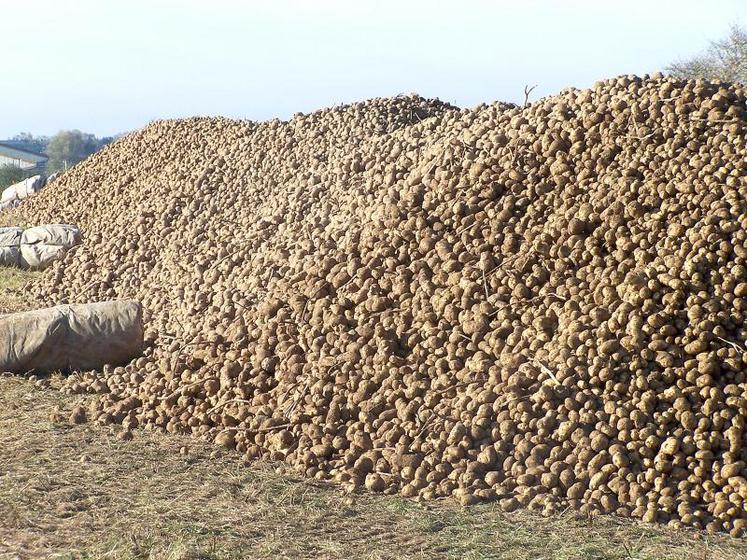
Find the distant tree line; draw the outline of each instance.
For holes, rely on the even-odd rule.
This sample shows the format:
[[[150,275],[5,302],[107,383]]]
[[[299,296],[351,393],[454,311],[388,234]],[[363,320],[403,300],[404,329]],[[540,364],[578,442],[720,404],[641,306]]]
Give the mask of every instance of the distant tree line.
[[[686,78],[702,78],[708,80],[747,83],[747,29],[738,25],[733,25],[726,37],[716,41],[712,41],[708,49],[704,52],[688,60],[681,60],[670,65],[666,68],[669,73],[677,77]]]
[[[47,173],[49,174],[60,171],[64,171],[83,160],[114,140],[113,137],[98,138],[94,135],[76,130],[60,131],[48,141],[45,152],[49,159],[47,163]]]
[[[118,137],[108,137],[98,138],[93,134],[81,132],[80,130],[64,130],[51,137],[45,136],[36,136],[27,132],[21,133],[3,142],[20,149],[47,155],[48,159],[46,170],[47,175],[68,169],[99,150]],[[21,176],[18,172],[14,173],[10,170],[4,170],[0,175],[0,188],[3,183],[2,177]],[[25,173],[19,181],[29,174]]]

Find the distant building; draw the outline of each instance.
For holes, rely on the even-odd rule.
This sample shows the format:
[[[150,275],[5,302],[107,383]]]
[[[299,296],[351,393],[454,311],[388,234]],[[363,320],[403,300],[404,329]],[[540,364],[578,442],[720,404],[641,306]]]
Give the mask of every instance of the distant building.
[[[6,143],[0,143],[0,166],[6,165],[10,165],[18,167],[24,170],[32,171],[37,170],[41,171],[45,169],[48,157],[42,154],[37,153],[18,148]]]

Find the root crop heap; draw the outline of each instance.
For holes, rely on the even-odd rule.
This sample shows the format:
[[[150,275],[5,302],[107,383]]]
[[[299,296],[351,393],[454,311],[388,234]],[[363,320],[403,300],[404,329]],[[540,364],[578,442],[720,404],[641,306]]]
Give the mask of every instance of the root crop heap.
[[[741,534],[747,527],[747,170],[745,90],[742,86],[656,77],[618,77],[586,90],[568,90],[525,107],[497,104],[466,110],[412,96],[375,100],[264,123],[202,118],[157,122],[102,150],[14,212],[16,222],[75,222],[85,232],[84,244],[51,269],[29,295],[42,304],[133,297],[144,302],[154,345],[132,365],[73,375],[67,389],[103,393],[92,416],[97,421],[199,435],[254,458],[281,460],[307,476],[410,497],[457,496],[464,504],[496,499],[507,511],[522,506],[550,513],[566,506]]]

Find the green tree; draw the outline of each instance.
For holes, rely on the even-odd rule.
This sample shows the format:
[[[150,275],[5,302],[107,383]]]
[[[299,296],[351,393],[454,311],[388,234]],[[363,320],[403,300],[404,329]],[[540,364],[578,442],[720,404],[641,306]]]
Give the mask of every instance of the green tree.
[[[105,144],[92,134],[82,132],[78,130],[61,131],[50,139],[46,149],[46,153],[49,158],[47,165],[47,174],[51,174],[58,171],[63,171],[78,163],[97,151]]]
[[[728,35],[723,39],[711,42],[710,46],[706,51],[691,59],[675,62],[666,68],[669,73],[677,77],[686,78],[701,78],[712,80],[747,83],[747,29],[733,24]]]
[[[18,167],[13,165],[2,165],[0,168],[0,191],[31,176],[29,172],[25,171]]]

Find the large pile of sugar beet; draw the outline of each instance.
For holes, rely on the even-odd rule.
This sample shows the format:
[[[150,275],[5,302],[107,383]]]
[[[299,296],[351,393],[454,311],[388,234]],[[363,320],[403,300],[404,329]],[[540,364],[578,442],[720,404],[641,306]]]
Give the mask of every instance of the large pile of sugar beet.
[[[37,305],[133,296],[143,302],[154,346],[131,365],[72,375],[66,389],[103,393],[91,415],[98,421],[202,436],[254,458],[281,461],[309,477],[334,480],[346,486],[427,499],[455,495],[465,504],[494,499],[507,511],[522,506],[548,513],[570,506],[589,514],[602,512],[742,534],[747,527],[747,170],[745,88],[739,85],[677,80],[658,76],[612,78],[586,90],[568,90],[524,107],[497,104],[466,110],[413,96],[378,99],[263,123],[204,118],[157,122],[109,146],[50,186],[11,216],[18,222],[72,222],[83,228],[85,241],[28,290]]]

